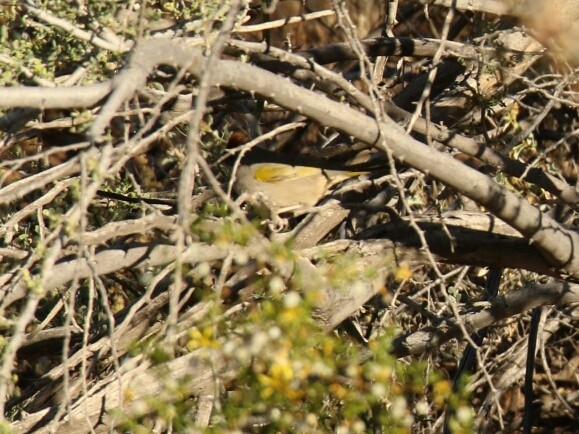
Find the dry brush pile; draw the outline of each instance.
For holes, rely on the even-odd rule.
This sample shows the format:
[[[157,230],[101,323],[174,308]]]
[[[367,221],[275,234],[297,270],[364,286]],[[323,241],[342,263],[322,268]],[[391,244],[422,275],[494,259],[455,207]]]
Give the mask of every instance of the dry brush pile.
[[[509,432],[534,428],[566,432],[577,427],[577,303],[579,299],[579,235],[576,230],[577,84],[577,1],[425,1],[277,1],[271,2],[150,0],[146,2],[27,0],[0,3],[0,258],[0,404],[3,429],[19,432],[197,432]],[[364,155],[376,169],[337,185],[315,208],[277,213],[252,196],[234,192],[235,158],[256,145],[286,156],[341,164]]]

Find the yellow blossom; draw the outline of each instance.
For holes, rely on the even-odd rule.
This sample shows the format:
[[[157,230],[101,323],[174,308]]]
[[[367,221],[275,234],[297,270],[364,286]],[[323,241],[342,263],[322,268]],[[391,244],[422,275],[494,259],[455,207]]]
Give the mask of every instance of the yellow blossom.
[[[396,269],[395,276],[395,280],[397,281],[401,281],[410,279],[412,276],[412,271],[407,263],[403,263]]]
[[[200,330],[200,329],[196,327],[189,331],[189,340],[187,344],[187,348],[191,351],[198,348],[216,348],[219,346],[219,342],[215,338],[214,330],[212,326],[207,326]]]

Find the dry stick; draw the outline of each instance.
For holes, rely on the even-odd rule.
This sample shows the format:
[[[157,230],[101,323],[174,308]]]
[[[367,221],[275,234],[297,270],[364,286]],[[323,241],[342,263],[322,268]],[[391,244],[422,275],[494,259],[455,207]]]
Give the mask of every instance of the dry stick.
[[[117,222],[111,222],[93,231],[89,231],[71,236],[70,240],[78,242],[82,239],[82,243],[86,246],[91,245],[103,245],[108,241],[114,238],[124,237],[131,234],[146,233],[153,229],[159,229],[165,231],[170,231],[175,229],[176,217],[161,215],[159,211],[145,216],[144,217],[132,220],[125,220]],[[136,199],[140,202],[143,199]]]
[[[369,96],[361,91],[349,81],[342,76],[298,54],[293,54],[277,48],[268,46],[262,43],[257,43],[242,41],[229,41],[229,45],[252,55],[253,62],[264,67],[270,68],[275,72],[280,72],[289,65],[291,68],[296,67],[301,68],[293,72],[292,77],[302,81],[311,80],[313,73],[315,78],[334,84],[343,90],[348,97],[359,104],[370,112],[374,112],[375,109]],[[275,65],[271,65],[273,57]]]
[[[579,103],[573,100],[578,94],[572,90],[573,89],[555,94],[550,88],[559,88],[562,84],[570,85],[575,76],[571,75],[565,78],[560,74],[551,74],[552,78],[550,81],[542,83],[539,85],[535,82],[538,80],[531,80],[523,76],[517,76],[517,79],[525,86],[526,90],[521,92],[523,95],[531,93],[536,93],[548,100],[552,100],[559,104],[567,106],[571,108],[579,108]],[[560,94],[564,96],[567,95],[567,97],[561,97]]]
[[[50,88],[28,87],[24,86],[16,87],[4,87],[0,88],[0,108],[15,108],[13,107],[44,109],[59,108],[88,107],[92,106],[108,95],[113,88],[113,80],[109,80],[101,83],[91,85]]]
[[[94,274],[100,275],[110,273],[123,268],[134,267],[140,265],[153,267],[166,264],[174,260],[179,254],[183,261],[196,263],[201,262],[209,262],[224,258],[229,250],[214,246],[210,246],[203,243],[192,245],[184,251],[179,251],[173,245],[158,243],[141,245],[125,246],[103,250],[95,254],[94,262],[96,269],[93,273],[87,262],[87,258],[78,258],[73,260],[61,262],[53,266],[50,274],[43,283],[43,290],[50,290],[61,286],[69,282],[74,278],[80,279],[92,276]],[[21,280],[11,286],[0,286],[0,299],[2,299],[2,306],[8,306],[15,301],[21,299],[27,295],[28,289],[25,281]]]
[[[396,17],[398,9],[398,0],[388,1],[386,17],[383,26],[382,35],[386,35],[391,38],[394,38],[393,29],[396,23]],[[372,79],[373,83],[383,83],[384,72],[388,61],[388,56],[376,56],[372,73]],[[361,40],[359,46],[363,47],[363,43]]]
[[[122,367],[123,382],[139,391],[139,396],[156,396],[167,385],[162,382],[169,371],[172,378],[185,378],[190,375],[192,367],[194,365],[196,374],[187,385],[190,395],[197,395],[204,392],[206,385],[214,383],[216,374],[226,380],[233,380],[237,372],[231,361],[224,358],[212,355],[208,360],[207,354],[197,350],[158,366],[151,366],[151,363],[141,358],[129,360]],[[91,388],[91,393],[87,398],[82,397],[74,403],[66,421],[54,425],[52,432],[68,432],[86,432],[92,426],[102,427],[101,423],[110,426],[112,414],[108,411],[116,408],[119,404],[117,398],[122,391],[117,382],[109,377],[105,377],[101,380],[97,380]],[[20,421],[12,424],[16,432],[30,432],[37,428],[36,424],[43,426],[43,417],[48,413],[45,409],[32,414]],[[131,410],[135,414],[142,414],[143,410],[137,407],[141,401],[136,400]],[[87,415],[90,419],[91,425],[86,428],[83,424]],[[84,411],[85,400],[88,400],[88,413]]]
[[[68,354],[71,335],[64,325],[64,337],[65,341],[62,346],[63,352],[63,363],[51,369],[44,377],[49,383],[44,389],[39,392],[35,390],[35,398],[24,407],[33,412],[45,407],[44,403],[54,392],[52,387],[62,379],[64,383],[63,390],[68,390],[68,372],[78,372],[78,366],[82,361],[85,353],[105,355],[110,350],[111,340],[118,341],[120,346],[127,350],[128,346],[137,340],[159,331],[160,326],[153,324],[145,330],[149,321],[167,302],[167,297],[165,293],[152,300],[146,297],[152,293],[158,281],[165,277],[162,271],[151,283],[147,293],[132,306],[113,336],[101,336],[97,341],[84,346],[74,354]],[[63,334],[62,330],[55,333],[51,333],[43,339],[39,337],[33,345],[41,345],[47,339],[61,338]],[[78,391],[82,380],[77,374],[76,380],[70,388]],[[143,312],[137,313],[138,307],[142,307],[146,302],[146,307]],[[71,299],[70,309],[74,309],[74,298]],[[131,330],[126,330],[127,322],[131,323]],[[133,322],[131,312],[138,315]],[[75,324],[78,331],[82,334],[83,329]],[[51,423],[56,424],[57,418],[53,417]],[[74,320],[73,315],[69,314],[67,318]],[[59,407],[65,410],[65,405]]]
[[[62,389],[65,393],[65,405],[62,405],[53,419],[52,424],[56,424],[63,414],[70,411],[70,369],[68,348],[69,350],[72,337],[72,332],[71,325],[74,325],[77,330],[81,332],[83,330],[74,318],[75,307],[76,301],[76,295],[79,288],[79,282],[74,280],[69,289],[68,295],[69,297],[69,310],[65,315],[65,321],[63,326],[65,335],[64,334],[63,344],[61,348],[63,373],[62,380]],[[92,308],[92,299],[89,299],[87,309],[89,312]]]
[[[275,20],[259,24],[253,25],[237,26],[233,28],[232,33],[247,33],[267,30],[280,27],[291,24],[295,24],[307,21],[326,17],[335,15],[334,10],[322,10],[298,16]]]
[[[6,160],[0,163],[0,168],[8,168],[9,170],[16,171],[28,163],[38,161],[45,161],[52,155],[60,152],[64,153],[73,152],[77,152],[88,149],[91,145],[87,142],[78,142],[70,145],[65,145],[53,148],[49,148],[31,155],[12,160]],[[6,143],[7,147],[25,140],[36,136],[37,132],[33,133],[29,130],[21,134],[16,134]],[[0,181],[1,186],[4,182],[4,176]],[[65,128],[70,128],[70,121],[67,126],[62,126]],[[31,127],[36,130],[36,126]]]
[[[41,111],[36,108],[28,109],[24,109],[14,110],[7,113],[0,117],[0,130],[13,132],[17,131],[31,120],[37,118]],[[63,81],[58,84],[61,86],[71,86],[75,84],[85,75],[86,71],[85,67],[79,67]],[[11,142],[13,143],[17,142],[19,135],[20,137],[30,135],[30,131],[18,134],[14,134],[13,136],[7,135],[4,139],[0,141],[0,150],[5,147],[10,146]],[[38,128],[42,125],[53,125],[59,121],[52,121],[54,122],[40,123],[35,123],[34,126]],[[71,119],[66,125],[69,126],[79,119]],[[47,86],[52,87],[57,86],[52,82]]]
[[[44,187],[46,184],[63,177],[78,173],[80,167],[77,156],[67,162],[45,171],[9,185],[0,190],[0,202],[4,201],[9,202],[18,198],[38,188]],[[140,141],[136,140],[141,137],[141,132],[126,146],[120,148],[115,151],[116,156],[116,163],[113,167],[114,172],[120,169],[126,161],[152,142],[160,135],[173,128],[176,124],[184,121],[188,118],[188,114],[186,113],[180,116],[177,116],[157,131],[144,139]],[[101,159],[102,154],[95,149],[91,149],[88,153],[94,160]],[[4,233],[5,229],[0,228],[0,236]],[[68,185],[71,181],[64,181],[64,185]],[[17,218],[20,214],[13,215],[13,219]],[[9,225],[10,221],[5,224]]]
[[[66,223],[77,224],[82,232],[86,226],[86,219],[87,209],[91,200],[95,194],[103,180],[103,175],[107,173],[113,161],[112,154],[112,146],[105,145],[100,153],[101,157],[98,161],[96,168],[93,171],[95,175],[93,179],[89,180],[87,175],[88,171],[89,153],[80,154],[81,170],[81,188],[82,194],[79,202],[68,211]],[[98,266],[92,261],[93,254],[81,256],[79,252],[75,262],[80,263],[83,259],[88,270],[95,272]],[[81,368],[81,377],[83,389],[85,393],[89,390],[86,381],[86,365],[85,361],[86,357],[83,357],[83,364]],[[89,306],[92,304],[94,293],[92,292],[94,279],[89,280]],[[85,334],[88,338],[89,329],[88,324],[91,314],[90,311],[85,319]],[[66,411],[62,406],[57,414],[57,418]],[[55,236],[63,229],[58,227],[51,235]],[[60,247],[59,239],[54,243],[53,248]],[[66,349],[63,349],[64,353],[63,356],[66,365],[67,356]],[[66,389],[66,399],[69,400],[68,394],[70,390]],[[75,269],[73,277],[78,278],[78,276]],[[84,353],[86,347],[86,343],[84,343],[82,348]],[[50,279],[45,277],[43,283],[45,283]],[[115,360],[117,364],[118,369],[118,360]],[[47,288],[43,285],[43,289]]]
[[[508,149],[512,149],[519,144],[529,137],[539,126],[551,111],[557,105],[554,99],[549,99],[547,103],[539,115],[535,117],[529,126],[519,133],[514,136],[509,142],[507,146]],[[561,94],[564,86],[570,84],[563,80],[556,87],[554,91],[554,96],[557,97]]]
[[[74,174],[78,173],[80,168],[79,157],[77,156],[67,161],[67,162],[21,180],[15,182],[1,189],[0,190],[0,204],[7,203],[23,197],[27,194],[39,188],[43,188],[48,184]],[[94,155],[93,151],[88,151],[89,155]]]
[[[108,322],[108,328],[107,332],[113,337],[116,333],[115,316],[109,304],[107,291],[96,269],[97,264],[92,260],[94,253],[94,247],[86,248],[88,247],[84,246],[86,251],[85,256],[91,255],[88,262],[88,265],[93,268],[93,275],[89,280],[89,282],[93,282],[100,296],[103,309],[105,311]],[[119,374],[120,369],[119,354],[117,346],[117,341],[114,339],[110,339],[110,347],[112,359],[112,365],[114,366],[115,376],[118,380],[122,390],[121,378]],[[121,406],[122,408],[122,397],[120,397]],[[88,316],[90,322],[90,316]]]
[[[93,278],[88,278],[88,292],[87,311],[84,319],[82,345],[80,351],[81,356],[80,379],[83,395],[87,397],[89,388],[88,386],[87,363],[89,356],[88,345],[94,307],[95,291]],[[66,408],[66,413],[70,415],[70,409],[71,403],[68,395],[66,401],[67,406],[61,406],[60,413],[64,415],[64,408]],[[88,408],[85,401],[85,419],[88,423],[87,424],[93,432],[92,424],[88,418]],[[63,360],[68,360],[67,348],[63,348]],[[64,373],[65,379],[69,374],[68,369]],[[54,418],[54,424],[58,423],[59,418]],[[67,387],[66,394],[70,393],[70,387]],[[119,384],[119,389],[122,389],[122,384]]]
[[[78,181],[76,178],[70,178],[59,182],[45,194],[31,203],[27,205],[17,212],[12,215],[10,219],[0,226],[0,236],[4,236],[4,242],[7,246],[11,243],[14,232],[14,227],[18,225],[18,223],[45,205],[49,203],[64,190],[65,190],[71,185]]]
[[[533,417],[532,413],[533,403],[533,379],[536,354],[537,339],[539,331],[539,327],[542,311],[541,307],[533,309],[531,316],[530,330],[528,336],[527,355],[524,388],[525,400],[523,418],[523,434],[530,434],[531,432]]]
[[[24,250],[13,248],[14,247],[6,248],[0,247],[0,261],[4,258],[9,258],[21,261],[22,260],[29,256],[29,252]]]
[[[188,220],[188,216],[190,209],[190,204],[189,200],[192,195],[195,172],[195,165],[197,161],[199,153],[199,144],[201,139],[199,132],[209,96],[209,92],[211,85],[211,77],[218,59],[221,55],[225,44],[226,38],[229,34],[235,23],[235,18],[240,6],[239,0],[236,0],[230,3],[230,9],[217,39],[213,42],[209,56],[206,59],[203,73],[198,77],[199,81],[199,89],[198,94],[195,100],[195,108],[190,121],[185,160],[183,165],[182,174],[179,181],[178,198],[179,224],[185,225]],[[181,65],[185,68],[189,65]]]
[[[450,7],[456,8],[457,10],[461,10],[490,13],[498,15],[503,15],[509,12],[508,2],[501,0],[420,0],[422,4]]]
[[[360,40],[360,47],[367,57],[394,56],[431,57],[439,50],[442,42],[438,39],[427,38],[393,37],[383,37]],[[309,49],[295,54],[314,61],[319,64],[327,64],[347,60],[354,60],[358,58],[350,43],[337,43]],[[454,58],[459,57],[465,59],[477,60],[482,57],[491,58],[497,56],[497,50],[493,48],[474,47],[463,43],[448,40],[445,44],[445,51],[441,53],[441,58]]]

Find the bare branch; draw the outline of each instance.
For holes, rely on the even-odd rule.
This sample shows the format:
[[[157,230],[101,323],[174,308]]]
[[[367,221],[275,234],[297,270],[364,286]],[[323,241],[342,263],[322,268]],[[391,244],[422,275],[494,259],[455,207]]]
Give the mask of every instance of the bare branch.
[[[552,305],[561,305],[579,302],[579,285],[560,281],[547,284],[530,284],[523,288],[510,292],[498,297],[490,302],[490,307],[481,311],[472,311],[461,316],[461,320],[469,332],[474,332],[502,320],[541,306]],[[430,351],[451,340],[462,336],[462,328],[456,325],[433,327],[396,338],[393,342],[394,353],[399,357],[421,354]]]

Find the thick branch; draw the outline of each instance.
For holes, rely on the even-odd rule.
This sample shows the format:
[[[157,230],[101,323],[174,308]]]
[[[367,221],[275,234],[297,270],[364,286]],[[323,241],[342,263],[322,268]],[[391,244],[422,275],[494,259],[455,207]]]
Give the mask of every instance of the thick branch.
[[[46,278],[42,290],[47,291],[60,287],[75,279],[82,279],[90,276],[107,274],[125,268],[143,266],[159,266],[175,260],[176,255],[180,255],[182,261],[195,263],[209,261],[225,258],[232,250],[200,243],[191,246],[182,253],[172,244],[154,244],[127,246],[101,250],[91,258],[91,265],[86,258],[65,258],[57,263],[52,269],[50,275]],[[29,289],[24,279],[22,278],[12,284],[6,284],[0,288],[0,298],[2,302],[0,308],[4,308],[15,301],[25,297]]]
[[[367,57],[389,56],[403,56],[432,57],[440,47],[442,41],[433,39],[418,39],[405,37],[391,38],[378,38],[361,40],[361,47]],[[347,60],[357,60],[359,55],[350,43],[337,43],[309,49],[295,54],[313,60],[319,64],[327,64]],[[491,48],[480,48],[457,42],[445,41],[445,50],[443,56],[453,58],[457,57],[475,59],[496,57],[497,51]]]
[[[108,94],[112,89],[112,81],[107,81],[101,83],[83,86],[74,86],[50,88],[28,87],[23,86],[17,87],[0,87],[0,108],[15,108],[13,107],[48,109],[59,108],[90,107],[96,104]]]
[[[472,311],[461,316],[461,321],[468,332],[474,332],[497,322],[540,306],[551,305],[560,305],[579,302],[579,285],[565,282],[554,282],[547,284],[532,284],[520,289],[503,295],[493,300],[489,308],[479,312]],[[449,340],[462,337],[462,328],[458,325],[454,325],[449,328],[435,328],[431,327],[411,334],[398,337],[393,342],[393,353],[399,357],[410,355],[423,354],[439,347]]]

